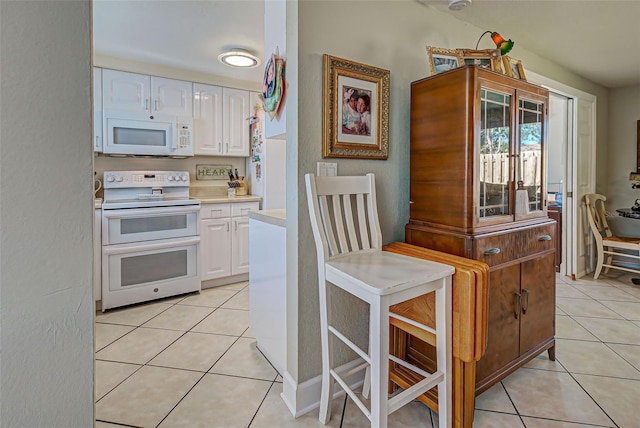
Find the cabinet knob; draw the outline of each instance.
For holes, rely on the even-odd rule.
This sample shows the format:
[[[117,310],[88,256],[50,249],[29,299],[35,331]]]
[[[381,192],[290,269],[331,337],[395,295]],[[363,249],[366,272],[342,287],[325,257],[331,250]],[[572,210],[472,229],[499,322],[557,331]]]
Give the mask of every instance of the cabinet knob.
[[[543,235],[539,237],[539,241],[551,241],[552,239],[553,238],[549,235]]]
[[[493,255],[498,254],[501,252],[500,248],[494,247],[495,248],[491,248],[484,251],[484,255]]]

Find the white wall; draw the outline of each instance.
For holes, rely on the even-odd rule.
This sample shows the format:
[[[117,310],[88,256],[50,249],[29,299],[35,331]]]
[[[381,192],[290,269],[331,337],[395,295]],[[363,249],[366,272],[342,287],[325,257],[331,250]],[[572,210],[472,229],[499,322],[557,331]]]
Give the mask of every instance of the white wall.
[[[637,142],[637,122],[640,118],[640,86],[611,90],[610,103],[608,150],[606,162],[609,173],[605,184],[600,191],[607,196],[607,209],[612,213],[611,226],[614,232],[631,236],[640,236],[640,221],[632,219],[616,218],[615,208],[630,208],[636,199],[640,197],[640,189],[632,189],[629,180],[629,173],[636,170]]]
[[[387,161],[336,159],[329,160],[338,163],[339,175],[358,175],[373,171],[376,175],[380,219],[384,243],[404,239],[404,227],[409,218],[409,115],[411,82],[430,75],[425,45],[447,48],[472,47],[483,30],[464,23],[449,15],[443,14],[412,1],[386,1],[372,2],[350,1],[335,2],[315,1],[300,1],[298,20],[298,118],[299,130],[296,134],[297,152],[297,185],[290,184],[287,192],[297,191],[297,254],[293,255],[290,247],[287,248],[288,263],[297,263],[298,342],[298,381],[308,380],[320,373],[319,323],[315,250],[309,224],[303,178],[305,173],[315,171],[316,162],[322,160],[322,57],[324,53],[390,70],[391,74],[390,119],[390,155]],[[586,92],[605,97],[608,91],[544,59],[529,53],[519,44],[511,54],[522,61],[526,68]],[[350,300],[338,299],[343,312],[353,316],[355,310]],[[353,330],[356,337],[365,336],[363,312]],[[606,118],[606,101],[597,111]],[[291,129],[287,130],[287,145],[291,146]],[[607,125],[599,123],[599,138]],[[288,226],[292,212],[289,204],[287,208]],[[288,105],[288,115],[293,109]]]
[[[1,104],[0,130],[0,275],[1,297],[0,425],[10,427],[93,427],[93,328],[94,306],[92,291],[92,182],[91,125],[90,3],[86,1],[58,1],[52,2],[0,1]]]

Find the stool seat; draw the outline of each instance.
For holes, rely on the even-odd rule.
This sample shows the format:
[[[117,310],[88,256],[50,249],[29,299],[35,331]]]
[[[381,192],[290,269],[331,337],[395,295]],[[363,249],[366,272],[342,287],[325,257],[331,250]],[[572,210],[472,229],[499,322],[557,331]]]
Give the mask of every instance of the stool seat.
[[[317,254],[322,358],[322,376],[319,419],[325,425],[330,419],[335,380],[370,421],[372,428],[387,428],[388,415],[402,407],[434,387],[438,388],[438,419],[440,428],[449,428],[452,424],[452,397],[451,380],[452,338],[451,283],[455,268],[445,264],[382,251],[382,239],[377,213],[374,175],[349,177],[345,176],[321,177],[305,174],[309,210]],[[391,317],[436,337],[436,371],[429,373],[389,353],[390,325]],[[331,284],[369,304],[368,351],[362,350],[349,335],[354,332],[340,330],[332,322],[331,293],[327,284]],[[390,311],[391,306],[435,291],[435,329]],[[389,362],[400,365],[418,374],[422,380],[389,398]],[[333,356],[333,339],[338,339],[352,350],[359,358],[354,368],[334,367]],[[365,369],[362,393],[365,398],[371,393],[369,409],[344,379]],[[347,321],[352,314],[345,313],[338,317]]]
[[[454,273],[455,269],[451,266],[440,263],[421,260],[411,257],[375,250],[365,252],[351,253],[335,257],[326,262],[326,280],[333,283],[340,281],[341,288],[346,288],[348,283],[361,288],[367,292],[379,295],[385,295],[410,289],[424,283],[445,277]]]

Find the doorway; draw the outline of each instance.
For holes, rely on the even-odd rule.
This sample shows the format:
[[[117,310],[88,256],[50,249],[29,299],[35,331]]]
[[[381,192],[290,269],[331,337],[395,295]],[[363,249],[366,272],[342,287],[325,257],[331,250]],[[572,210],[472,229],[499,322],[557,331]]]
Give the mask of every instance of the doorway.
[[[555,107],[556,111],[565,111],[563,97],[566,99],[566,126],[561,127],[567,136],[565,179],[563,183],[563,240],[564,248],[561,274],[577,279],[591,271],[592,247],[592,240],[587,222],[583,198],[586,193],[595,193],[596,135],[596,96],[533,72],[527,71],[528,81],[544,87],[561,98],[555,98],[562,108]],[[549,115],[553,114],[551,106]],[[549,141],[553,136],[549,135]]]
[[[571,189],[573,164],[572,159],[572,134],[573,128],[571,124],[574,113],[574,99],[555,92],[549,92],[548,128],[548,147],[547,151],[548,167],[547,172],[548,212],[549,216],[557,221],[558,251],[560,256],[557,260],[557,271],[563,275],[572,274],[567,268],[571,264],[566,261],[572,259],[572,253],[571,248],[567,248],[567,242],[572,242],[572,235],[570,226],[573,222],[570,209],[564,209],[567,193],[567,189]]]

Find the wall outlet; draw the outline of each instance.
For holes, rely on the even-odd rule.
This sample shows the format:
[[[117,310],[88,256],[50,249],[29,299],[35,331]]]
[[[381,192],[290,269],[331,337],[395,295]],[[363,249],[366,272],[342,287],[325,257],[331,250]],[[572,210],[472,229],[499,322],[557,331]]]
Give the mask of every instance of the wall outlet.
[[[317,162],[317,176],[337,176],[337,163],[321,162]]]

